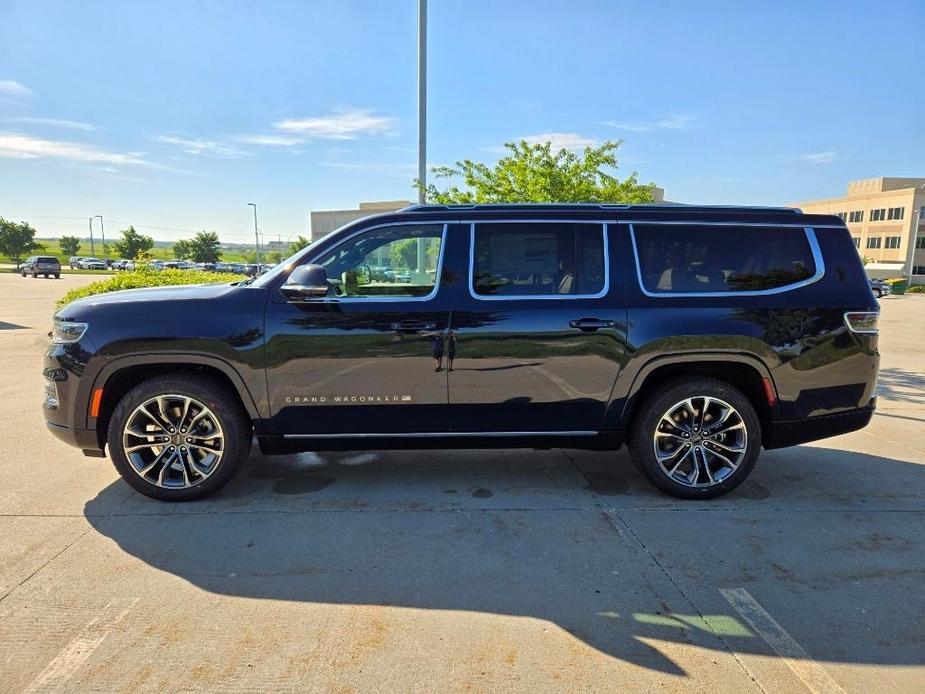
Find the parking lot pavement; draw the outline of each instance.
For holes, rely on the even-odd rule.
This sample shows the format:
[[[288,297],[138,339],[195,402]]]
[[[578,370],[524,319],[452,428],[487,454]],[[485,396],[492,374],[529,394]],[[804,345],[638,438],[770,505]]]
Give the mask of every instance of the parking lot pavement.
[[[253,458],[226,490],[206,501],[171,506],[137,495],[119,480],[107,460],[85,458],[47,434],[42,423],[40,362],[55,297],[89,277],[33,281],[0,273],[0,428],[0,690],[50,690],[429,690],[639,690],[919,692],[925,689],[925,328],[925,297],[907,296],[883,299],[881,407],[867,430],[791,449],[766,452],[750,480],[730,496],[710,502],[680,502],[654,492],[632,467],[624,451],[610,454],[568,450],[353,452]]]

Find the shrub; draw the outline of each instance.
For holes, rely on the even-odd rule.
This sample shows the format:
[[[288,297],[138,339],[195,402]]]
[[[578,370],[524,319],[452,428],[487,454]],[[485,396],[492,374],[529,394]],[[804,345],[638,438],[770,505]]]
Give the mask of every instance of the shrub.
[[[144,267],[133,271],[123,272],[103,280],[70,290],[56,303],[56,308],[60,308],[76,300],[89,296],[129,289],[162,286],[214,283],[227,283],[244,279],[242,275],[191,270],[169,269],[159,271]]]
[[[916,285],[906,289],[907,293],[921,293],[925,294],[925,285]]]

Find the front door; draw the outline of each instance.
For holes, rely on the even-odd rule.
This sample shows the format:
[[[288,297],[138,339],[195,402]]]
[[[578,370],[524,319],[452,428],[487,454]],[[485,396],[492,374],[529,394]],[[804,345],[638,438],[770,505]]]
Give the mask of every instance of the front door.
[[[614,263],[609,256],[608,225],[598,222],[550,221],[494,221],[469,224],[469,249],[468,288],[457,292],[447,344],[450,370],[449,375],[451,428],[457,432],[552,432],[591,433],[600,429],[606,406],[625,353],[626,311],[622,290],[610,278]]]
[[[266,315],[266,364],[271,413],[270,430],[275,433],[301,436],[429,432],[446,431],[447,374],[436,370],[434,357],[448,327],[450,308],[447,283],[440,280],[448,225],[441,223],[391,224],[363,229],[307,261],[325,266],[331,287],[330,296],[288,303],[281,294],[271,297]]]

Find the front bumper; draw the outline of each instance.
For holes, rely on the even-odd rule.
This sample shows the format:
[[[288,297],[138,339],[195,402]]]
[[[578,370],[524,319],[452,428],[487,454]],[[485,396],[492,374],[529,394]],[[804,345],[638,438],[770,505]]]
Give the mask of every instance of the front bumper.
[[[50,432],[60,440],[69,445],[75,447],[80,448],[85,455],[95,457],[104,457],[105,453],[100,449],[96,430],[80,429],[75,428],[53,423],[46,420],[46,426]]]
[[[780,420],[770,422],[764,434],[764,448],[769,449],[791,446],[855,431],[865,427],[870,421],[876,408],[876,396],[864,407],[835,413],[793,420]]]

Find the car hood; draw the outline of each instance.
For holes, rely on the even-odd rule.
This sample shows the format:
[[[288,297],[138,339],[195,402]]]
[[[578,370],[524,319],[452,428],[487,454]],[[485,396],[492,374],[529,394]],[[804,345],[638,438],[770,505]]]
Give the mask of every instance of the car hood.
[[[149,304],[153,302],[179,302],[202,301],[217,299],[239,290],[239,287],[228,283],[213,284],[174,285],[170,286],[130,289],[94,295],[77,300],[62,308],[56,315],[61,318],[73,318],[88,311],[101,307],[117,308],[121,306],[134,309],[140,304]]]

